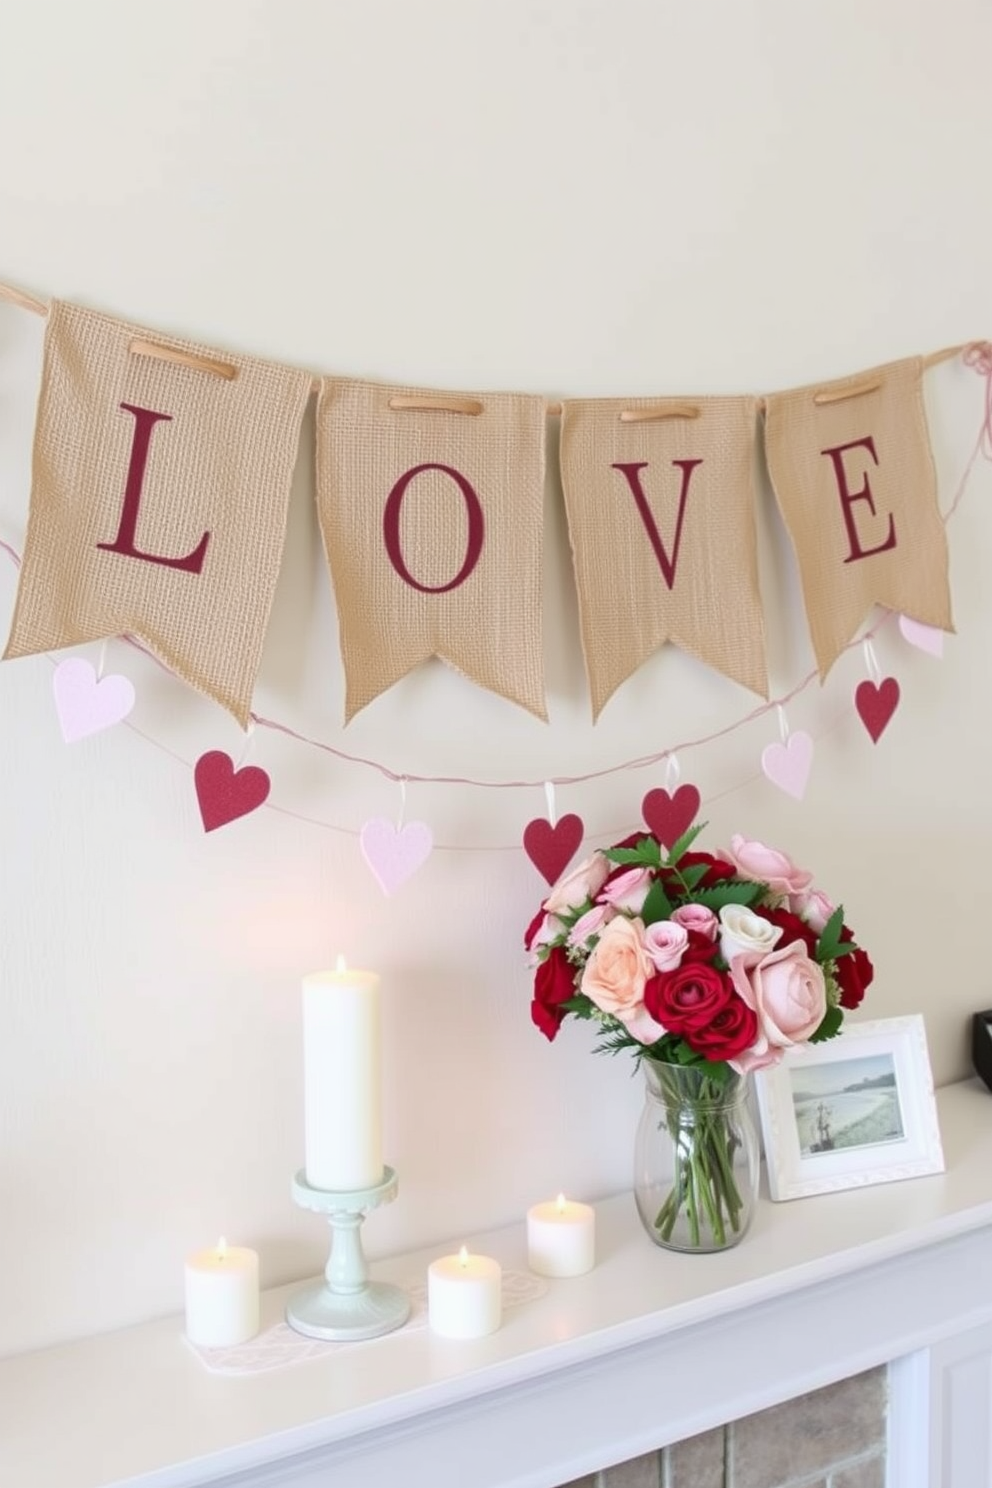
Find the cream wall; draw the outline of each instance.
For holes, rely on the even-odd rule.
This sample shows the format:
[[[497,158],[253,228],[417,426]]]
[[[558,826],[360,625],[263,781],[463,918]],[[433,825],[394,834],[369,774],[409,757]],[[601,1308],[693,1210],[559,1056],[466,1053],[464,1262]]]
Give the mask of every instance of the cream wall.
[[[767,391],[987,333],[991,211],[984,185],[992,14],[982,0],[674,5],[670,0],[418,0],[219,0],[153,9],[112,0],[4,6],[0,77],[0,277],[209,342],[332,371],[464,389],[507,387],[556,395]],[[339,951],[382,972],[386,1008],[387,1156],[400,1172],[400,1200],[365,1227],[372,1254],[451,1239],[512,1218],[559,1187],[588,1198],[625,1188],[640,1091],[625,1066],[591,1058],[588,1033],[569,1027],[552,1049],[531,1029],[520,936],[542,886],[516,844],[543,791],[411,786],[408,807],[450,845],[389,902],[360,862],[355,832],[367,815],[396,812],[399,794],[371,771],[259,731],[251,755],[273,774],[272,806],[207,838],[197,815],[190,765],[205,748],[241,749],[232,721],[116,641],[108,660],[136,682],[135,724],[66,748],[54,720],[48,658],[0,665],[0,1353],[179,1309],[183,1253],[221,1233],[260,1249],[267,1285],[316,1270],[326,1255],[322,1224],[293,1210],[288,1183],[303,1154],[298,978]],[[949,530],[957,636],[937,663],[886,630],[876,649],[905,698],[886,736],[873,748],[850,706],[865,663],[856,651],[788,711],[818,742],[813,781],[801,806],[759,776],[760,749],[777,734],[774,715],[678,757],[703,792],[711,846],[738,829],[788,847],[846,907],[878,967],[869,1015],[924,1010],[939,1083],[967,1072],[966,1015],[992,1002],[987,958],[989,553],[992,477],[980,466]],[[319,549],[303,448],[285,562],[255,704],[261,713],[401,772],[503,779],[589,772],[713,733],[754,706],[745,692],[670,649],[643,668],[590,726],[559,490],[548,482],[546,640],[550,727],[432,664],[391,690],[344,731],[336,619]],[[22,547],[42,323],[0,305],[0,537]],[[773,689],[782,693],[810,668],[792,558],[766,492],[760,517]],[[927,393],[944,500],[949,500],[978,428],[982,384],[956,363],[928,376]],[[630,827],[659,770],[621,773],[558,794],[599,843]],[[16,591],[14,569],[0,553],[0,610],[5,631]]]

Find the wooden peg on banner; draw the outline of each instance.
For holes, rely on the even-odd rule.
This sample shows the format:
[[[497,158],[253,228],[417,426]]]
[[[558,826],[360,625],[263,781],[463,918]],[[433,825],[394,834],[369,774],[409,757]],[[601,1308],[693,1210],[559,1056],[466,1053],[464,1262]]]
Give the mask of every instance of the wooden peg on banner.
[[[697,419],[701,411],[698,406],[683,403],[681,404],[670,404],[654,408],[623,409],[619,414],[620,421],[626,423],[656,421],[671,419]]]
[[[392,396],[388,402],[389,409],[397,411],[443,411],[475,416],[479,415],[483,412],[484,404],[476,399],[464,397],[439,397],[428,395]]]
[[[236,379],[238,375],[238,368],[232,364],[189,353],[136,337],[129,345],[129,351],[131,355],[147,357],[185,366],[217,376],[229,381]]]

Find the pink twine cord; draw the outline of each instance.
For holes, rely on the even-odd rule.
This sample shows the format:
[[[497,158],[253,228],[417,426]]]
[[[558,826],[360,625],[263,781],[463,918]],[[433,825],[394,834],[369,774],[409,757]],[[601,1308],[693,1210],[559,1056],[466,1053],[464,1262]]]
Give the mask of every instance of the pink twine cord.
[[[690,738],[645,755],[628,759],[613,765],[582,773],[496,781],[457,775],[425,775],[396,771],[376,759],[351,753],[305,734],[284,723],[252,712],[248,724],[276,732],[343,762],[368,768],[394,784],[454,785],[490,790],[523,789],[543,789],[545,785],[570,786],[607,778],[624,772],[654,767],[673,755],[678,755],[716,741],[792,702],[819,677],[815,668],[787,692],[755,707],[741,718],[709,734]],[[985,378],[983,415],[976,441],[942,521],[947,522],[957,509],[979,455],[992,463],[992,343],[985,341],[969,344],[961,355],[964,364]],[[359,832],[297,813],[267,800],[266,809],[349,836],[358,836]],[[845,653],[871,640],[895,617],[887,612],[870,628],[844,647]],[[125,635],[122,639],[171,676],[172,669],[136,638]],[[189,764],[167,746],[145,733],[127,718],[123,724],[180,763]],[[13,547],[0,538],[0,547],[19,569],[22,559]],[[434,850],[473,850],[462,844],[434,843]],[[517,843],[503,847],[486,847],[483,851],[520,851]],[[740,788],[735,785],[712,799],[718,799]],[[750,778],[760,780],[760,772]]]

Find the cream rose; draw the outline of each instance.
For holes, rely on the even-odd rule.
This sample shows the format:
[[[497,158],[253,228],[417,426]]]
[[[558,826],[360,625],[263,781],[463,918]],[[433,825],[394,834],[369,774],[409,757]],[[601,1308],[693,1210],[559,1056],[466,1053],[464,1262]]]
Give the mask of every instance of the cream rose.
[[[759,958],[772,951],[783,933],[782,929],[742,905],[730,904],[722,907],[719,914],[720,928],[720,948],[723,958],[729,965],[735,957],[744,954]]]
[[[807,1041],[823,1020],[827,1006],[825,981],[821,967],[808,957],[804,943],[798,940],[774,950],[750,967],[747,956],[736,956],[730,964],[730,973],[738,994],[757,1013],[761,1031],[771,1047],[784,1048]]]
[[[573,910],[595,896],[599,891],[611,870],[611,865],[603,855],[597,852],[565,874],[553,888],[544,905],[545,910],[552,913]]]
[[[642,1005],[645,982],[655,969],[643,944],[644,926],[640,920],[618,916],[606,925],[583,970],[580,988],[601,1010],[618,1017],[634,1015]]]
[[[731,846],[727,855],[742,878],[767,883],[774,893],[785,895],[797,894],[809,889],[813,880],[813,874],[797,867],[787,855],[758,841],[746,839],[740,834],[735,834],[731,839]]]
[[[644,944],[655,971],[662,972],[675,969],[681,962],[682,956],[688,945],[688,932],[685,927],[671,920],[655,922],[644,931]]]

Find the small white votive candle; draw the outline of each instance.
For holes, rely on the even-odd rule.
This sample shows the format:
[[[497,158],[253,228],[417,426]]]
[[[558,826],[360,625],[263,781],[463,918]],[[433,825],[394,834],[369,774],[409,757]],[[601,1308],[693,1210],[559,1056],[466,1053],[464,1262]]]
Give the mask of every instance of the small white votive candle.
[[[591,1270],[595,1263],[595,1210],[587,1204],[567,1200],[560,1193],[555,1201],[538,1204],[529,1209],[527,1216],[528,1261],[531,1270],[547,1277],[562,1278],[581,1275]]]
[[[188,1256],[185,1265],[185,1302],[186,1334],[191,1342],[201,1347],[219,1347],[241,1343],[255,1336],[259,1329],[259,1276],[257,1251],[243,1247],[230,1247],[222,1237],[216,1247],[195,1252]]]
[[[458,1255],[446,1256],[431,1263],[428,1272],[428,1317],[432,1331],[447,1338],[468,1339],[482,1337],[494,1332],[500,1327],[502,1274],[499,1262],[489,1257],[471,1254],[463,1246]]]

